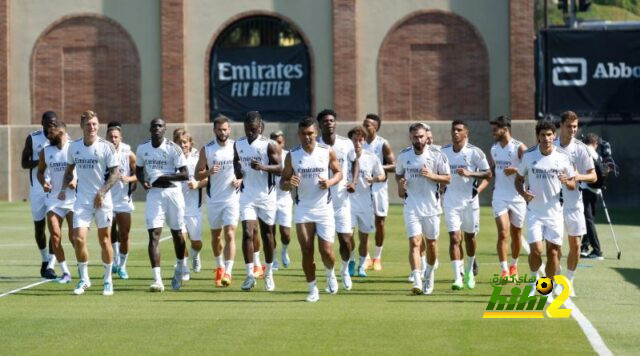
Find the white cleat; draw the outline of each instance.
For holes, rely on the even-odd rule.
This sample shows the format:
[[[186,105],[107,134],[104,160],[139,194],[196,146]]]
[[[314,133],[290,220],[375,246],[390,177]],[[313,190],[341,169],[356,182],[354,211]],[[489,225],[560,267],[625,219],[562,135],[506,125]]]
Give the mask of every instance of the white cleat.
[[[111,296],[114,294],[112,282],[104,282],[103,287],[103,296]]]
[[[409,278],[408,276],[408,280],[411,284],[412,283],[414,282],[414,278],[413,273],[410,273]]]
[[[412,284],[412,293],[415,295],[420,295],[423,293],[422,290],[422,281],[420,277],[418,276],[414,276],[414,280]]]
[[[318,288],[314,286],[309,292],[309,293],[305,300],[307,302],[316,302],[320,299],[319,294]]]
[[[150,285],[149,287],[149,291],[152,292],[159,292],[157,293],[164,292],[164,291],[165,288],[162,282],[155,281],[155,282]]]
[[[433,293],[434,287],[434,283],[433,278],[425,278],[425,279],[422,286],[422,294],[427,295],[429,295]]]
[[[338,292],[339,286],[337,279],[335,275],[332,275],[331,277],[327,279],[327,285],[324,291],[330,294],[335,294]]]
[[[341,277],[343,285],[345,290],[350,291],[352,288],[352,280],[347,270],[345,273],[343,273]]]
[[[188,269],[187,269],[183,272],[182,277],[182,281],[189,281],[190,279],[190,273]]]
[[[256,284],[256,280],[254,276],[252,275],[248,275],[245,279],[241,287],[242,290],[244,291],[248,291],[252,289]]]
[[[272,273],[269,273],[264,276],[265,288],[266,291],[270,292],[275,290],[275,284]],[[244,288],[244,283],[243,286]]]
[[[91,287],[91,285],[90,281],[84,282],[86,281],[80,280],[76,286],[73,292],[76,295],[80,295],[84,294],[86,289]]]

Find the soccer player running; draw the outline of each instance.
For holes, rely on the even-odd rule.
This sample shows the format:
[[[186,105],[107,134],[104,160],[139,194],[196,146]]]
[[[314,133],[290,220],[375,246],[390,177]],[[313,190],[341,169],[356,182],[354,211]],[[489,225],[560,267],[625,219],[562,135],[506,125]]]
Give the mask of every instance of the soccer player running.
[[[375,222],[376,234],[375,232],[376,247],[374,257],[372,263],[374,271],[382,271],[381,258],[385,234],[385,220],[389,210],[388,191],[388,182],[386,181],[373,184],[372,191],[374,204]],[[378,158],[382,164],[384,169],[387,174],[395,172],[396,163],[393,152],[387,140],[377,134],[381,125],[381,120],[379,116],[374,114],[367,114],[363,123],[363,125],[368,135],[366,142],[365,140],[364,148],[374,153]]]
[[[131,196],[136,187],[137,177],[135,176],[136,156],[132,151],[130,146],[122,141],[122,125],[116,121],[108,123],[106,139],[113,144],[118,154],[119,162],[120,179],[114,185],[111,190],[111,194],[113,203],[114,219],[111,230],[112,246],[114,257],[112,272],[117,274],[119,278],[124,279],[129,278],[126,266],[128,258],[129,244],[129,237],[132,220],[131,214],[135,210]]]
[[[335,226],[338,237],[340,254],[342,259],[341,276],[343,284],[346,290],[351,289],[351,280],[350,276],[354,275],[355,263],[353,259],[353,253],[355,246],[355,241],[354,243],[350,200],[347,188],[348,184],[353,186],[353,177],[357,177],[358,165],[355,157],[355,153],[353,144],[349,139],[336,134],[336,126],[337,114],[332,110],[326,109],[317,114],[317,119],[321,134],[317,139],[318,143],[325,144],[332,148],[335,153],[341,168],[342,176],[338,183],[330,188],[330,194],[333,205],[334,213]],[[364,259],[360,260],[359,276],[366,277]],[[349,167],[351,167],[351,173],[352,181],[348,182],[348,175]]]
[[[359,253],[360,265],[358,269],[358,276],[367,276],[362,265],[367,255],[368,234],[375,230],[373,208],[373,202],[371,194],[373,184],[386,180],[386,175],[379,160],[376,155],[369,151],[363,149],[367,134],[363,127],[358,126],[348,131],[348,136],[352,141],[355,151],[356,158],[358,166],[358,174],[348,185],[349,191],[352,192],[349,197],[351,201],[351,216],[353,228],[358,227],[359,233]],[[348,277],[348,273],[344,275],[347,271],[341,271],[343,274],[343,278]],[[351,285],[344,284],[347,290],[351,289]]]
[[[476,237],[479,230],[479,200],[478,195],[482,189],[475,184],[479,180],[487,180],[491,178],[491,171],[484,153],[477,147],[468,142],[468,126],[464,121],[456,120],[452,122],[451,132],[452,143],[442,147],[441,152],[446,155],[452,175],[450,183],[446,187],[443,203],[450,244],[449,251],[452,265],[453,281],[451,287],[454,291],[463,289],[463,280],[461,276],[464,268],[464,282],[469,289],[475,288],[475,280],[473,270],[476,248]],[[467,252],[467,263],[465,268],[464,265],[462,251],[462,235],[464,235],[464,240]]]
[[[81,115],[80,124],[83,131],[83,138],[71,142],[68,149],[67,165],[62,186],[68,186],[75,179],[74,168],[77,175],[77,186],[76,199],[73,209],[73,235],[75,252],[78,263],[79,281],[74,290],[74,294],[79,295],[84,294],[86,289],[90,287],[91,283],[88,272],[88,262],[89,256],[86,239],[91,222],[95,218],[104,269],[103,282],[103,295],[108,296],[113,295],[113,286],[111,274],[113,259],[113,253],[110,236],[113,208],[110,190],[120,177],[118,155],[114,147],[110,142],[98,137],[99,121],[97,114],[92,111],[86,111]],[[62,189],[58,197],[61,201],[66,199],[66,192]]]
[[[578,130],[578,117],[573,111],[567,111],[561,114],[560,121],[560,135],[554,142],[556,146],[561,148],[568,153],[570,160],[576,171],[575,178],[576,184],[580,184],[580,182],[592,183],[596,181],[597,177],[594,164],[586,145],[575,138]],[[581,237],[587,233],[581,189],[568,190],[564,185],[562,194],[563,202],[563,206],[564,223],[568,233],[570,250],[567,259],[567,277],[573,285],[577,264],[580,257]],[[562,289],[560,287],[553,292],[558,292]],[[571,296],[576,296],[574,291]]]
[[[542,263],[543,239],[546,244],[547,257],[546,266],[546,277],[553,278],[556,274],[558,266],[558,260],[563,238],[562,185],[571,190],[576,189],[575,172],[569,156],[564,149],[555,147],[555,125],[546,119],[538,122],[535,129],[538,144],[524,152],[515,180],[515,187],[519,194],[528,202],[526,215],[527,237],[530,246],[529,265],[533,277],[538,278],[538,271]],[[535,292],[535,282],[531,291]],[[524,186],[525,178],[528,185]]]
[[[61,241],[61,233],[63,221],[67,221],[69,239],[73,247],[73,207],[75,200],[76,179],[72,180],[67,186],[63,186],[64,174],[66,170],[69,144],[65,123],[61,121],[56,121],[55,126],[48,129],[48,137],[50,145],[44,147],[39,154],[37,178],[47,196],[46,200],[47,216],[47,224],[50,235],[52,246],[56,259],[51,259],[47,268],[47,276],[55,275],[53,263],[57,260],[60,264],[63,273],[58,282],[64,284],[70,283],[72,278],[66,260]],[[65,191],[65,200],[59,200],[58,196],[61,191]]]
[[[275,176],[282,174],[280,147],[274,142],[262,136],[262,118],[259,112],[255,111],[246,112],[244,124],[245,137],[238,139],[234,145],[234,171],[237,180],[242,179],[239,203],[240,207],[240,218],[243,230],[243,252],[247,276],[240,289],[247,291],[251,290],[256,284],[256,278],[254,274],[254,254],[256,250],[254,244],[254,231],[259,228],[265,255],[266,266],[264,276],[266,291],[275,291],[272,266],[274,254],[274,236],[277,198],[275,188]]]
[[[151,139],[137,147],[136,155],[137,159],[136,168],[136,174],[138,181],[147,192],[145,214],[149,238],[148,251],[154,281],[148,289],[152,292],[164,292],[164,286],[161,275],[160,258],[160,240],[163,226],[166,219],[171,231],[177,261],[171,283],[174,290],[178,290],[182,287],[183,269],[183,261],[185,253],[185,243],[182,231],[184,224],[185,203],[180,186],[174,182],[188,181],[188,174],[185,159],[181,148],[173,142],[165,138],[166,126],[165,121],[161,118],[154,118],[150,124]]]
[[[517,264],[522,246],[528,253],[529,249],[528,244],[522,242],[522,228],[524,223],[526,210],[526,203],[522,196],[516,191],[514,183],[518,167],[524,153],[527,149],[526,145],[511,136],[511,118],[504,116],[500,116],[490,121],[493,137],[495,141],[490,150],[489,163],[495,180],[492,201],[493,212],[498,233],[497,250],[501,272],[500,278],[513,275],[517,278],[518,274]],[[511,257],[508,265],[507,259],[508,253],[508,239],[511,235]]]
[[[231,285],[232,279],[232,272],[236,250],[235,241],[235,233],[239,215],[239,189],[242,181],[235,177],[233,162],[234,158],[234,140],[229,138],[231,130],[228,117],[218,116],[213,121],[214,139],[201,148],[198,161],[195,170],[195,179],[200,180],[208,179],[207,190],[207,215],[210,227],[212,249],[216,263],[216,269],[214,283],[216,287],[227,287]],[[224,248],[221,242],[224,238]]]
[[[281,241],[282,245],[281,250],[281,261],[284,268],[288,268],[290,264],[290,259],[288,253],[288,248],[290,241],[290,234],[291,230],[293,201],[290,192],[281,190],[279,182],[280,182],[281,177],[276,175],[277,202],[276,223],[279,227]],[[270,139],[277,143],[280,148],[282,153],[282,157],[286,157],[289,151],[285,149],[285,142],[284,133],[280,130],[270,133]],[[274,257],[274,264],[273,268],[276,269],[277,258]],[[281,165],[284,169],[284,158]],[[277,248],[274,251],[277,257]]]
[[[306,302],[315,302],[319,300],[319,294],[316,282],[314,255],[314,238],[318,235],[318,248],[325,268],[327,280],[326,292],[332,294],[338,293],[338,285],[334,270],[335,257],[333,252],[334,234],[334,215],[329,188],[341,182],[342,174],[337,156],[334,150],[326,144],[316,142],[317,130],[312,117],[305,117],[298,123],[298,135],[301,144],[291,150],[285,159],[285,164],[280,183],[282,189],[286,191],[296,190],[294,201],[296,205],[294,217],[298,239],[302,253],[302,264],[310,292],[306,298]],[[331,178],[328,171],[332,172]]]
[[[32,132],[27,136],[21,157],[21,164],[23,169],[29,169],[29,174],[30,188],[29,199],[35,231],[35,240],[41,255],[41,261],[40,276],[49,279],[56,279],[55,272],[47,271],[47,267],[51,259],[55,258],[50,245],[47,249],[46,237],[45,233],[47,208],[46,203],[47,198],[42,185],[38,184],[37,171],[39,160],[39,152],[46,146],[50,144],[47,135],[49,128],[54,127],[57,120],[56,112],[50,111],[43,113],[41,123],[43,129]]]
[[[398,183],[398,196],[404,200],[404,218],[406,233],[409,240],[409,261],[413,276],[412,293],[417,294],[432,294],[434,286],[434,266],[437,261],[437,239],[439,234],[440,216],[442,212],[439,196],[439,184],[447,184],[451,181],[450,170],[447,158],[442,152],[434,147],[427,145],[427,125],[420,123],[411,124],[409,129],[412,146],[406,148],[399,153],[396,170],[396,179]],[[423,274],[420,268],[420,248],[423,238],[427,239],[427,266]],[[424,275],[424,283],[421,281]]]

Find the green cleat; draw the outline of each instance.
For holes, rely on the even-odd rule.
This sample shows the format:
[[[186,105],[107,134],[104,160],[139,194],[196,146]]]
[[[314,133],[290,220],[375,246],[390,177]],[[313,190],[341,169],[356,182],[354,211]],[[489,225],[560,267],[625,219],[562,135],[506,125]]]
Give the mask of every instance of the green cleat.
[[[462,290],[463,288],[463,283],[462,278],[457,278],[452,284],[451,286],[452,290]]]
[[[474,289],[475,287],[475,278],[473,273],[465,273],[465,281],[466,287],[470,289]]]

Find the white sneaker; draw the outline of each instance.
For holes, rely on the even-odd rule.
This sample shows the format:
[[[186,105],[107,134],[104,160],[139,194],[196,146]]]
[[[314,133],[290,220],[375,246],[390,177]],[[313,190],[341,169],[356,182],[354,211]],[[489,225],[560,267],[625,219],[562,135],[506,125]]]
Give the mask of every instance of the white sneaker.
[[[265,288],[266,291],[270,292],[275,290],[275,284],[272,273],[269,273],[264,276]],[[244,283],[243,286],[244,288]]]
[[[345,273],[343,273],[341,277],[344,288],[344,289],[348,291],[352,289],[352,281],[348,271],[345,271]]]
[[[192,268],[194,273],[200,273],[201,271],[201,260],[199,255],[196,257],[192,258]]]
[[[412,286],[412,293],[415,295],[421,295],[422,293],[422,281],[420,277],[421,276],[416,276],[414,275]]]
[[[281,252],[281,257],[282,263],[284,268],[288,268],[288,267],[290,264],[290,259],[288,253],[283,249]]]
[[[411,283],[415,282],[414,281],[413,273],[410,273],[408,279],[409,282]]]
[[[309,292],[308,296],[306,297],[305,301],[310,302],[317,302],[319,299],[319,292],[316,286],[314,286]]]
[[[422,287],[422,294],[428,295],[432,294],[434,287],[434,282],[432,278],[425,278]]]
[[[330,278],[327,279],[327,285],[324,291],[330,294],[334,294],[338,293],[339,285],[336,277],[334,273]]]
[[[248,291],[252,289],[256,284],[256,280],[254,276],[252,275],[248,275],[245,279],[241,287],[242,290],[244,291]]]
[[[190,279],[190,273],[188,269],[188,268],[184,270],[182,276],[182,280],[185,281],[189,281]]]
[[[165,288],[162,282],[156,281],[154,281],[149,287],[149,291],[152,292],[163,292]]]
[[[76,295],[80,295],[84,294],[86,289],[91,287],[91,285],[90,281],[86,281],[80,280],[76,286],[73,292]]]
[[[112,282],[104,282],[103,287],[103,296],[111,296],[114,294]]]

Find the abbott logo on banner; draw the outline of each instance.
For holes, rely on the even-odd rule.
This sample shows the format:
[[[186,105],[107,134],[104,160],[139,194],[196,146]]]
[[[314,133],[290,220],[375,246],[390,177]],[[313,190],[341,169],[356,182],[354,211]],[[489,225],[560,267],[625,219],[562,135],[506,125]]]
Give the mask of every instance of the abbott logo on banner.
[[[552,77],[553,84],[556,86],[584,86],[587,82],[587,62],[585,58],[556,57],[552,59],[553,66]],[[574,79],[566,79],[567,75],[571,75]]]

